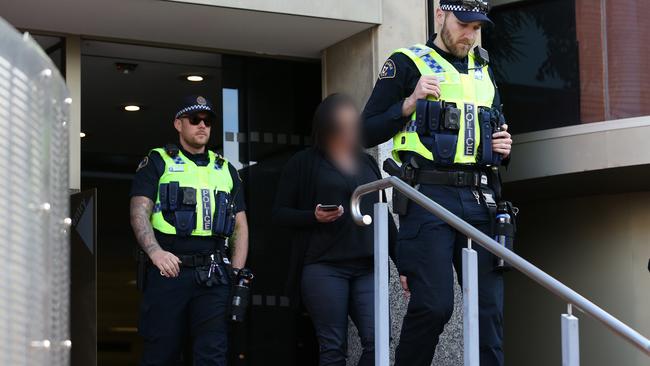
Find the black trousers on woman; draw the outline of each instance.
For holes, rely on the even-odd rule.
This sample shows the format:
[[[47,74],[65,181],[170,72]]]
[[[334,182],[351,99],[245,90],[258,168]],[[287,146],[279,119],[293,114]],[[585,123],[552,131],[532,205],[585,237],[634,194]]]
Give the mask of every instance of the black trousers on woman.
[[[302,295],[305,306],[312,319],[319,342],[320,351],[319,366],[345,366],[347,357],[348,319],[348,314],[357,328],[360,336],[363,350],[358,366],[374,366],[374,320],[373,269],[372,262],[350,264],[332,264],[318,263],[305,265],[301,283]]]

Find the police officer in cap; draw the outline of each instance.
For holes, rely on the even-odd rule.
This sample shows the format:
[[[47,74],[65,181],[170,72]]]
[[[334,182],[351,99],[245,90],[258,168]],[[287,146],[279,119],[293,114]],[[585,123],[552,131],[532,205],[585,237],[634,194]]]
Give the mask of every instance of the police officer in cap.
[[[402,164],[400,168],[390,160],[400,176],[430,198],[487,234],[492,235],[496,201],[500,200],[499,166],[505,164],[510,154],[512,141],[501,110],[500,100],[486,51],[475,46],[482,26],[490,23],[487,0],[442,0],[434,15],[440,32],[427,43],[396,50],[384,64],[375,87],[363,113],[365,145],[372,147],[393,138],[393,158]],[[439,337],[453,312],[453,264],[461,281],[461,249],[467,245],[467,239],[437,217],[415,204],[406,205],[407,201],[398,195],[394,200],[394,207],[400,214],[400,230],[398,238],[398,268],[402,285],[410,300],[396,355],[396,366],[422,366],[431,364]],[[478,253],[479,285],[480,362],[482,366],[503,365],[502,337],[503,305],[503,277],[495,266],[496,258],[481,247],[473,246]]]
[[[191,341],[194,365],[226,365],[227,339],[227,315],[232,283],[231,274],[245,266],[248,248],[248,230],[241,181],[235,168],[222,156],[206,148],[216,117],[212,104],[202,96],[187,97],[172,122],[179,135],[179,143],[152,150],[139,165],[133,182],[131,194],[131,223],[138,242],[149,259],[143,294],[139,332],[144,339],[144,352],[141,365],[172,365],[179,360],[181,351],[187,341]],[[226,242],[232,255],[231,262],[226,253]]]

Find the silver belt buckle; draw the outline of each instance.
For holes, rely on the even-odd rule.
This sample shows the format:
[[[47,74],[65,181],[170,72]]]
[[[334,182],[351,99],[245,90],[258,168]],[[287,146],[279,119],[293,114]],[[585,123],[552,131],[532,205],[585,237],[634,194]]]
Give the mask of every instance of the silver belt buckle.
[[[488,183],[488,178],[485,174],[481,174],[481,176],[480,181],[481,185],[486,185],[487,187]]]

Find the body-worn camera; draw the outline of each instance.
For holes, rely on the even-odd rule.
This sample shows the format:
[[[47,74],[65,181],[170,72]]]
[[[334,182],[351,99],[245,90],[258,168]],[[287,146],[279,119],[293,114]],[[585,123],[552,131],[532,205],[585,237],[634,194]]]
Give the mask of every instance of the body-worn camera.
[[[448,130],[454,131],[458,131],[460,129],[461,109],[456,108],[455,104],[450,104],[446,103],[444,109],[444,128]]]

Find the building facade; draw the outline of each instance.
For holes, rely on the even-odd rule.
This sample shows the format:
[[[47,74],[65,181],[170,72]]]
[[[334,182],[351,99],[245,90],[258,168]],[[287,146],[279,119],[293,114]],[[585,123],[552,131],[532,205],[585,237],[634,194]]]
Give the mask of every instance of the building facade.
[[[431,16],[437,1],[413,0],[308,1],[304,0],[111,0],[6,0],[0,3],[0,15],[20,30],[31,33],[57,65],[67,81],[73,101],[70,141],[70,189],[77,190],[98,189],[97,298],[97,357],[101,365],[136,364],[139,345],[136,332],[138,295],[132,282],[134,271],[130,254],[135,244],[128,225],[128,189],[134,168],[147,151],[173,137],[170,121],[175,102],[184,94],[206,94],[216,101],[223,115],[223,126],[214,130],[213,147],[235,162],[247,184],[247,199],[251,225],[251,265],[258,272],[251,321],[245,329],[236,329],[234,365],[260,365],[272,357],[287,365],[313,365],[315,344],[307,316],[295,316],[289,300],[282,293],[288,251],[280,233],[268,224],[275,182],[286,159],[309,143],[311,114],[322,96],[335,92],[349,93],[363,107],[385,60],[395,48],[423,42],[435,32]],[[647,336],[650,332],[650,285],[647,260],[650,256],[650,93],[650,58],[643,46],[650,41],[646,22],[650,15],[650,6],[645,0],[493,0],[491,17],[497,26],[483,31],[482,44],[488,49],[515,143],[511,165],[505,173],[505,192],[521,209],[516,251]],[[555,297],[514,271],[506,275],[505,351],[508,365],[547,365],[560,363],[560,318],[564,305]],[[648,359],[591,319],[581,317],[583,363],[589,365],[643,365]],[[462,365],[462,321],[457,310],[437,351],[435,365]],[[395,343],[405,306],[393,271],[391,303]],[[380,162],[389,156],[390,142],[372,150]],[[357,345],[350,346],[353,362]]]

